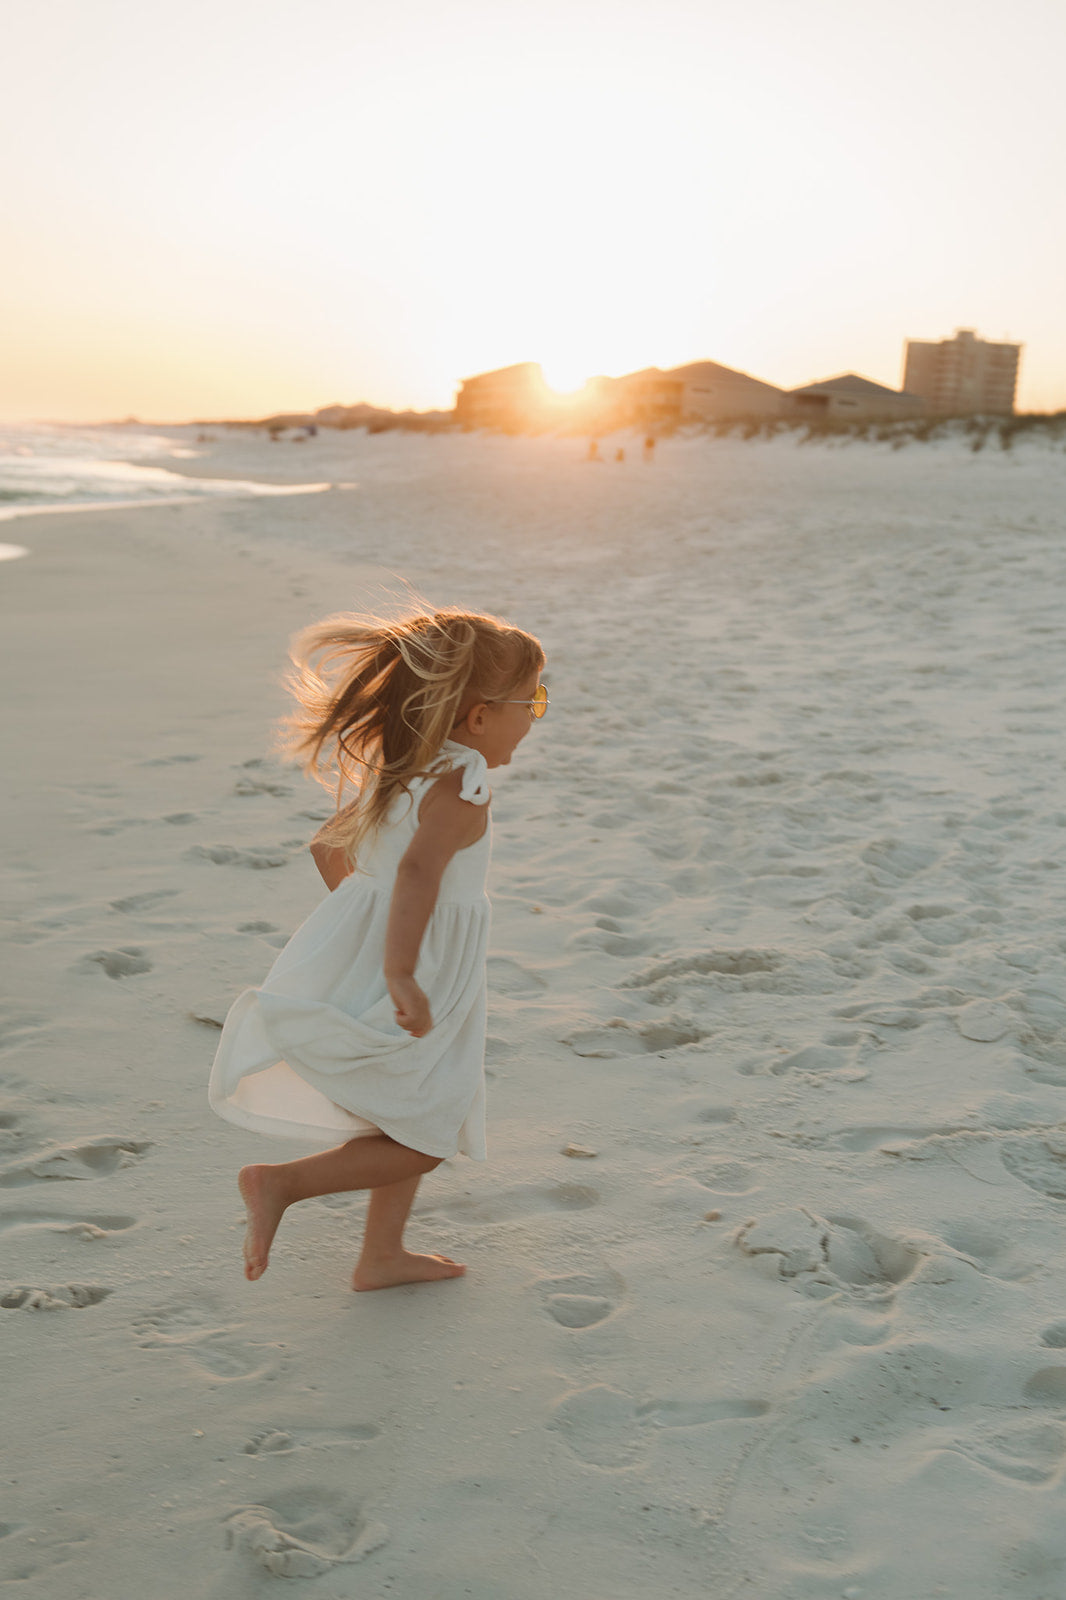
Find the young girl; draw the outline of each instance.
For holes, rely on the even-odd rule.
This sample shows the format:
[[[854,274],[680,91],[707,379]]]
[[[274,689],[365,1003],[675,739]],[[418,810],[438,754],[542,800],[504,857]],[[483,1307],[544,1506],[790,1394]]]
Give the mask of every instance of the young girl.
[[[227,1016],[211,1076],[210,1105],[243,1128],[336,1146],[294,1161],[242,1168],[238,1181],[248,1214],[244,1273],[253,1281],[264,1273],[272,1240],[286,1207],[298,1200],[341,1191],[371,1190],[363,1245],[352,1283],[357,1291],[459,1276],[466,1268],[447,1257],[406,1252],[402,1233],[421,1177],[457,1151],[484,1160],[485,957],[490,912],[484,890],[489,856],[488,769],[504,765],[549,701],[539,680],[545,657],[537,639],[489,616],[452,610],[411,614],[394,624],[356,615],[326,619],[297,640],[290,684],[300,708],[289,720],[289,747],[321,782],[336,781],[338,808],[347,783],[357,796],[323,827],[310,849],[330,894],[295,933],[261,987],[241,994]]]

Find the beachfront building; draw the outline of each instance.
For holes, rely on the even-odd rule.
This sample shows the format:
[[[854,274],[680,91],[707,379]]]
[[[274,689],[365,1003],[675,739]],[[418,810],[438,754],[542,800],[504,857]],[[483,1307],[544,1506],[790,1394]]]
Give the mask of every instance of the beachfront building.
[[[972,329],[959,329],[953,338],[934,342],[907,340],[905,347],[904,389],[925,396],[931,413],[942,415],[987,414],[1011,414],[1013,410],[1021,344],[996,343],[978,339]]]
[[[483,429],[513,433],[532,431],[545,424],[548,398],[548,392],[539,362],[525,362],[477,375],[461,381],[455,404],[454,418],[464,430]]]
[[[897,391],[852,373],[793,389],[787,396],[787,414],[799,420],[843,422],[852,421],[858,422],[898,420],[923,416],[926,411],[926,402],[922,397],[906,390]]]
[[[738,370],[728,368],[712,361],[699,361],[669,370],[665,377],[683,384],[680,405],[680,421],[779,416],[785,409],[786,396],[784,391]]]
[[[614,428],[633,426],[650,430],[671,430],[681,420],[684,382],[673,375],[653,367],[628,374],[618,379],[598,378],[591,381],[596,387],[603,413],[610,417],[610,426]]]

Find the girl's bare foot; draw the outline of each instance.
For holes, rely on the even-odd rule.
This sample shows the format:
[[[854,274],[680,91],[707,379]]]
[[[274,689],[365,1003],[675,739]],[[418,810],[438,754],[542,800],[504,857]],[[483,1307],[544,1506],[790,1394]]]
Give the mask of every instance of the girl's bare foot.
[[[445,1256],[404,1252],[397,1255],[368,1262],[360,1261],[357,1265],[352,1282],[353,1289],[357,1291],[376,1290],[409,1283],[440,1280],[465,1275],[466,1267]]]
[[[245,1276],[253,1282],[266,1271],[271,1244],[286,1207],[276,1181],[272,1179],[273,1168],[269,1165],[251,1165],[243,1168],[238,1175],[238,1186],[247,1211],[247,1226],[243,1249],[245,1265]]]

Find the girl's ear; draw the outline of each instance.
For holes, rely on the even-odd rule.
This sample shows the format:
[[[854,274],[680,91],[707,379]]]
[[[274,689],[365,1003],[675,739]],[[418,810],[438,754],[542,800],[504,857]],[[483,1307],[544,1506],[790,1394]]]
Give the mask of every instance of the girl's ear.
[[[471,707],[464,720],[468,731],[475,735],[480,734],[486,726],[486,718],[487,704],[479,703]]]

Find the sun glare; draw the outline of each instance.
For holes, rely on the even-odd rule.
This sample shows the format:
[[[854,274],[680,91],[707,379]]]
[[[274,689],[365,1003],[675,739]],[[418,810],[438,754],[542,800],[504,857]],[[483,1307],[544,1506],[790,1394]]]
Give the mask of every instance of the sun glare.
[[[566,396],[582,389],[587,379],[594,374],[584,366],[579,366],[570,361],[553,361],[543,367],[545,381],[549,389],[562,396]]]

